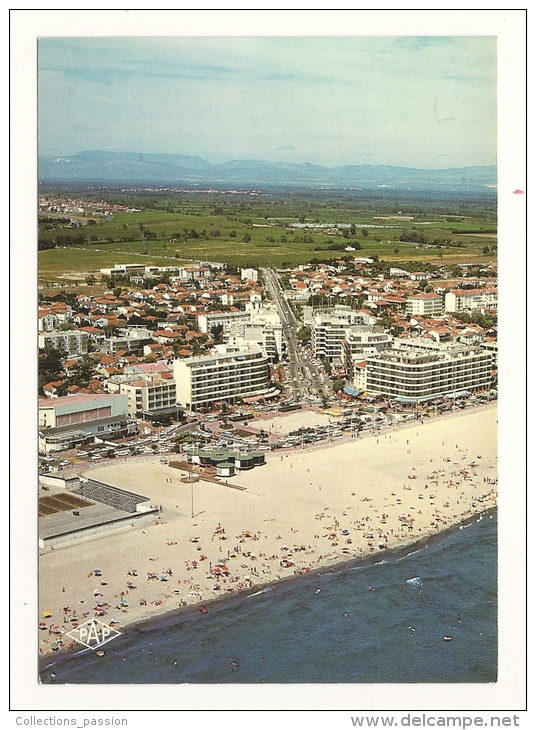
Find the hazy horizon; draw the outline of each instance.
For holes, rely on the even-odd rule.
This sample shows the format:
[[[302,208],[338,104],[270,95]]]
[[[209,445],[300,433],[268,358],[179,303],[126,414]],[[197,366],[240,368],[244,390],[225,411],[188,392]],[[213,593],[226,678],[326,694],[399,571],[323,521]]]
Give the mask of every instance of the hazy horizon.
[[[214,165],[235,160],[315,164],[327,167],[370,164],[423,169],[439,169],[496,165],[496,40],[493,36],[229,37],[136,37],[40,38],[38,45],[38,87],[39,155],[49,157],[67,156],[90,150],[197,156]]]
[[[107,154],[138,155],[145,156],[160,155],[174,157],[197,158],[211,165],[222,165],[234,162],[252,162],[273,165],[273,164],[318,165],[317,163],[313,163],[309,161],[304,161],[299,163],[287,162],[280,160],[276,160],[245,158],[236,158],[223,159],[218,162],[212,162],[210,158],[214,158],[216,156],[207,154],[206,156],[196,155],[189,155],[180,151],[174,152],[150,152],[143,150],[113,150],[91,149],[83,149],[76,152],[68,152],[51,155],[39,155],[44,158],[59,159],[71,158],[80,155]],[[337,165],[319,165],[327,169],[332,169],[351,166],[384,167],[391,167],[403,169],[410,169],[426,171],[456,169],[461,169],[473,167],[487,167],[496,168],[498,164],[494,163],[489,165],[460,165],[448,167],[438,167],[432,168],[402,165],[392,165],[385,163],[376,165],[373,163],[342,163]]]

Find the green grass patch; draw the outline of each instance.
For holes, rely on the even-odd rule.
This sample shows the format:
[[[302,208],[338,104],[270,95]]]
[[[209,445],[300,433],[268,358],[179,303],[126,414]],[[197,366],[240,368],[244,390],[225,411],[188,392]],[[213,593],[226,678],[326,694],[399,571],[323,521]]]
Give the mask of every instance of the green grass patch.
[[[327,260],[348,255],[379,258],[396,262],[407,260],[438,261],[489,261],[496,253],[496,214],[490,202],[450,204],[449,208],[437,201],[423,199],[411,209],[398,202],[388,204],[373,197],[363,203],[349,193],[326,192],[322,194],[313,191],[309,196],[294,194],[272,199],[267,196],[238,199],[234,196],[182,195],[154,198],[128,196],[128,206],[143,208],[139,213],[118,212],[93,224],[74,228],[60,225],[53,229],[41,225],[40,240],[60,241],[62,235],[78,234],[85,243],[39,251],[39,279],[53,281],[69,275],[94,273],[118,263],[146,263],[150,265],[171,266],[184,261],[220,261],[235,266],[296,266],[314,260]],[[316,228],[293,228],[299,222],[309,224],[353,224],[354,229],[334,235]],[[118,192],[116,203],[122,199]]]

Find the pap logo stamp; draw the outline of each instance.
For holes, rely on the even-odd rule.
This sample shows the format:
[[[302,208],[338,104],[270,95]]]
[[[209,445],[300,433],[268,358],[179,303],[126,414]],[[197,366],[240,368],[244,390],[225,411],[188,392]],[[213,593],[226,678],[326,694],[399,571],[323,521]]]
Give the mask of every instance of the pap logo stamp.
[[[95,650],[99,649],[105,644],[121,635],[119,631],[94,618],[68,632],[66,635],[90,649]]]

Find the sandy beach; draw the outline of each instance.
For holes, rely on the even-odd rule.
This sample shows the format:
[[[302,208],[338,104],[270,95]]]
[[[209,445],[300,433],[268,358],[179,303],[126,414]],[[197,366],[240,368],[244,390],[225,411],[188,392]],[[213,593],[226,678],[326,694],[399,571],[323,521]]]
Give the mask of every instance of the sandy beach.
[[[266,586],[270,582],[332,566],[406,545],[448,528],[496,505],[497,475],[497,410],[496,406],[425,421],[315,449],[267,453],[266,464],[228,479],[228,484],[200,481],[190,484],[181,481],[182,472],[158,461],[124,462],[92,470],[93,477],[149,496],[153,503],[162,507],[158,521],[62,546],[39,556],[40,653],[48,653],[55,642],[68,649],[71,643],[64,635],[73,626],[97,615],[105,623],[113,622],[118,630],[131,623],[196,604],[209,607],[212,599]]]

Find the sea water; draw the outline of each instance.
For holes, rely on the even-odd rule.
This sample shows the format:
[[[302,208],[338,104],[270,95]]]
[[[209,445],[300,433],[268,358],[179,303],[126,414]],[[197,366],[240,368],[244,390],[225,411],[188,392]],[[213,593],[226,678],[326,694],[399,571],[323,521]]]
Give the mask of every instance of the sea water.
[[[385,555],[381,563],[305,577],[231,600],[208,605],[208,613],[194,612],[176,616],[158,627],[148,624],[129,629],[105,647],[105,656],[99,657],[90,649],[76,656],[47,658],[41,672],[42,683],[61,683],[79,684],[260,683],[470,683],[497,681],[497,534],[496,511],[484,515],[403,557]]]

